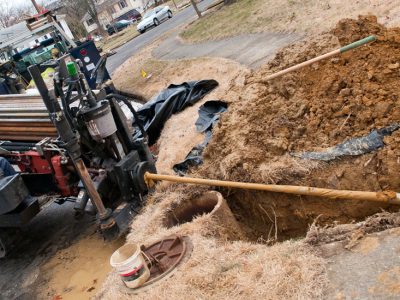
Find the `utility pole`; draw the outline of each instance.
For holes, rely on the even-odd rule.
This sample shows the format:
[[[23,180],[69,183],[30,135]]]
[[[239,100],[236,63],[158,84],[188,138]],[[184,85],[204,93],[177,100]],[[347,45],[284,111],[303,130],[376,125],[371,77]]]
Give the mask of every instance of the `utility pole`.
[[[199,18],[203,17],[202,16],[200,10],[199,10],[195,1],[196,0],[191,0],[191,3],[195,10]]]
[[[32,3],[38,13],[42,12],[41,11],[40,6],[37,4],[36,0],[31,0]]]

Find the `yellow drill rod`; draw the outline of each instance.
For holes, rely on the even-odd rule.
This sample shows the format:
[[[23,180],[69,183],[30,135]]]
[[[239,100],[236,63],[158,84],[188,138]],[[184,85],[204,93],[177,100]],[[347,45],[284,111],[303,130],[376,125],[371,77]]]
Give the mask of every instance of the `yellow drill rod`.
[[[166,181],[191,184],[215,186],[232,188],[236,188],[256,190],[273,192],[291,194],[321,197],[333,199],[339,199],[358,200],[384,202],[392,204],[400,204],[400,194],[392,191],[374,192],[360,191],[340,190],[321,188],[303,186],[281,185],[264,184],[248,183],[228,181],[206,179],[183,177],[168,175],[154,174],[147,172],[144,175],[144,179],[147,185],[150,187],[154,185],[154,181]]]

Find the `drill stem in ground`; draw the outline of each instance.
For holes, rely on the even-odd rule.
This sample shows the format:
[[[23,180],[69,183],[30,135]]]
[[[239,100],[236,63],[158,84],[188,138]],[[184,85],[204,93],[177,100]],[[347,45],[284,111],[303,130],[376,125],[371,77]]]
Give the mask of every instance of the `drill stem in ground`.
[[[303,186],[281,185],[259,184],[217,180],[184,177],[168,175],[154,174],[146,172],[144,176],[145,181],[149,186],[155,181],[167,181],[179,183],[183,183],[235,188],[247,189],[283,193],[309,196],[322,197],[332,199],[340,199],[368,201],[385,202],[395,204],[400,204],[400,194],[392,191],[377,192],[361,191],[340,190],[321,188]]]

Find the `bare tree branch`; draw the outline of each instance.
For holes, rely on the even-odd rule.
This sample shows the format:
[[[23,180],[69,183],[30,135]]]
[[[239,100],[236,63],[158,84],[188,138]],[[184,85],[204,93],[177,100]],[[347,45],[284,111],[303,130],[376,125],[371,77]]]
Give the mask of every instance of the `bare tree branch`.
[[[19,6],[18,7],[13,5],[12,1],[4,1],[0,2],[0,27],[5,28],[13,25],[18,23],[22,21],[29,15],[32,13],[32,7],[29,6],[31,5]]]
[[[97,11],[96,4],[95,0],[78,0],[76,1],[80,1],[82,6],[84,7],[89,15],[94,21],[96,23],[101,34],[104,34],[105,32],[105,31],[101,24],[99,20],[98,12]]]

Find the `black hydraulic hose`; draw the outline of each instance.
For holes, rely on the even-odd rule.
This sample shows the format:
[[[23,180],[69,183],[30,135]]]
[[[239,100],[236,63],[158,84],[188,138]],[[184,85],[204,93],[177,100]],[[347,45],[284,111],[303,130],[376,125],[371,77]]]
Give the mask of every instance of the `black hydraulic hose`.
[[[36,143],[24,142],[5,141],[1,141],[0,143],[0,147],[7,146],[21,146],[30,147],[32,148],[36,146]]]
[[[62,88],[54,79],[54,86],[56,89],[57,93],[61,100],[62,107],[65,113],[66,118],[71,127],[73,128],[75,127],[74,124],[70,109],[66,98],[62,90]],[[67,98],[68,96],[70,97],[72,89],[70,84],[68,87],[67,94]]]
[[[8,151],[20,151],[25,152],[31,150],[32,150],[36,147],[22,146],[7,145],[2,144],[1,143],[0,148],[5,150]]]
[[[124,97],[133,99],[138,102],[142,104],[145,104],[147,101],[147,99],[141,95],[137,94],[133,94],[133,93],[120,90],[117,89],[116,88],[114,93],[124,96]]]
[[[147,132],[145,130],[141,120],[140,121],[139,116],[136,111],[131,104],[129,100],[125,98],[125,97],[118,94],[111,94],[107,95],[106,99],[114,98],[118,99],[125,103],[132,113],[136,121],[138,127],[142,134],[143,138],[147,140],[148,138]]]
[[[69,84],[65,99],[68,106],[70,103],[70,102],[73,90],[75,88],[76,82],[71,81]]]

